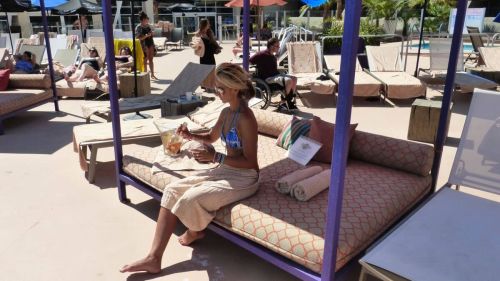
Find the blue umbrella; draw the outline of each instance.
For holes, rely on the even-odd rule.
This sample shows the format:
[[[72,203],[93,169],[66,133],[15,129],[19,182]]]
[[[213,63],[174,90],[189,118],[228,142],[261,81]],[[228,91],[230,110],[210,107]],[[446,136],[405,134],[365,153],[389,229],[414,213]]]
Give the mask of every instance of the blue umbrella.
[[[309,7],[314,8],[318,7],[328,2],[328,0],[301,0],[301,1],[309,6]]]
[[[499,12],[493,21],[497,23],[500,23],[500,14]]]
[[[55,8],[55,7],[66,3],[70,1],[68,0],[46,0],[44,1],[45,7],[46,9],[50,9]],[[40,0],[31,0],[32,5],[35,6],[39,7],[40,5]]]

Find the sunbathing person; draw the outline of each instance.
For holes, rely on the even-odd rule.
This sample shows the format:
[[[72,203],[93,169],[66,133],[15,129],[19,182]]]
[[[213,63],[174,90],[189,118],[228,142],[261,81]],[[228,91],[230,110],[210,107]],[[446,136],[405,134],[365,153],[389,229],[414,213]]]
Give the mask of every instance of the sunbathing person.
[[[119,51],[119,55],[115,56],[115,60],[116,72],[117,75],[129,72],[133,69],[134,65],[134,58],[133,58],[131,49],[129,47],[123,46],[125,47],[121,47]],[[102,77],[98,77],[97,75],[93,77],[96,82],[98,83],[102,83],[108,80],[108,78],[107,71]]]
[[[188,229],[178,240],[183,245],[188,245],[196,240],[204,237],[203,231],[215,216],[215,212],[222,207],[252,195],[258,190],[259,169],[257,158],[257,143],[258,139],[256,118],[246,102],[256,94],[246,72],[239,66],[223,62],[215,71],[217,94],[223,103],[229,103],[229,107],[222,111],[215,126],[206,134],[195,134],[188,131],[186,127],[182,126],[178,128],[177,132],[187,139],[197,141],[204,144],[214,143],[220,139],[226,145],[227,155],[216,152],[212,149],[198,150],[192,151],[195,158],[201,162],[216,162],[220,164],[217,168],[170,183],[165,187],[152,246],[146,257],[138,261],[123,267],[120,271],[125,272],[145,271],[151,273],[157,273],[161,271],[161,262],[163,254],[179,219]]]
[[[243,51],[243,36],[241,33],[235,45],[232,50],[233,55],[236,57],[238,53],[242,53]],[[250,50],[252,46],[252,42],[250,38],[249,40],[249,46]]]
[[[267,43],[267,49],[257,53],[250,58],[248,61],[256,66],[259,78],[260,78],[270,84],[278,84],[282,85],[283,80],[284,81],[285,87],[285,92],[286,96],[281,98],[286,101],[288,109],[293,110],[297,109],[294,99],[296,91],[297,77],[285,74],[281,74],[278,70],[278,64],[277,59],[275,55],[279,50],[280,44],[279,40],[275,38],[271,38]]]
[[[31,52],[27,51],[26,51],[21,55],[14,56],[16,61],[15,66],[14,73],[31,74],[35,72],[36,63],[34,61],[34,56]]]
[[[89,51],[90,57],[82,58],[79,65],[74,73],[71,71],[65,74],[65,79],[70,82],[82,81],[87,78],[91,78],[95,79],[98,75],[100,68],[103,63],[99,56],[97,49],[93,46]]]

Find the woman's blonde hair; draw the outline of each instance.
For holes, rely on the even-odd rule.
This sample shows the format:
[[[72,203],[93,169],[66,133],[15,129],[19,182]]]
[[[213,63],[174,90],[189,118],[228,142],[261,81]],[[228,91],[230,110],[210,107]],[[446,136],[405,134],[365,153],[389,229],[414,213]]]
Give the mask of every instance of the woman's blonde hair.
[[[217,81],[226,87],[232,89],[238,90],[238,97],[244,100],[248,101],[255,96],[255,91],[251,81],[247,72],[243,70],[240,66],[234,64],[228,63],[222,63],[216,68],[215,75]]]

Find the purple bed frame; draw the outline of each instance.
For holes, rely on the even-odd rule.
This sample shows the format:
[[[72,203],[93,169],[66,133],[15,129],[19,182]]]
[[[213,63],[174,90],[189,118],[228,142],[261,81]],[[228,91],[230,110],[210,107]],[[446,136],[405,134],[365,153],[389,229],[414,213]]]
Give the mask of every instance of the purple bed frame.
[[[353,86],[360,17],[362,8],[361,0],[346,1],[345,26],[342,49],[341,72],[342,77],[340,85],[337,107],[334,146],[332,157],[332,163],[339,163],[332,166],[332,175],[328,198],[328,204],[323,265],[321,275],[311,271],[298,264],[279,255],[214,223],[207,227],[212,231],[260,257],[274,265],[303,280],[313,280],[332,281],[338,279],[339,274],[335,272],[336,260],[344,184],[344,180],[347,158],[348,133],[351,116]],[[162,193],[123,171],[122,148],[115,66],[111,56],[106,57],[109,74],[110,98],[114,145],[116,175],[119,199],[122,203],[127,201],[125,185],[128,184],[142,191],[160,201]],[[439,123],[437,139],[435,143],[435,156],[432,171],[432,188],[435,189],[445,136],[446,119],[449,111],[455,76],[456,66],[464,21],[467,0],[459,0],[457,4],[458,9],[449,61],[448,72]],[[111,54],[114,50],[113,43],[113,34],[111,18],[111,0],[102,0],[106,51]],[[249,5],[249,0],[244,0],[243,31],[243,36],[248,39]],[[249,51],[248,40],[243,40],[243,67],[248,70],[248,55]]]
[[[56,112],[59,112],[58,95],[57,97],[55,82],[53,63],[49,38],[48,28],[48,24],[44,0],[40,0],[40,8],[42,16],[42,21],[44,33],[44,37],[46,45],[47,50],[49,71],[51,80],[51,85],[53,97],[47,99],[28,106],[0,116],[0,135],[4,134],[3,120],[18,114],[19,113],[27,111],[33,108],[43,104],[52,100],[54,104]]]

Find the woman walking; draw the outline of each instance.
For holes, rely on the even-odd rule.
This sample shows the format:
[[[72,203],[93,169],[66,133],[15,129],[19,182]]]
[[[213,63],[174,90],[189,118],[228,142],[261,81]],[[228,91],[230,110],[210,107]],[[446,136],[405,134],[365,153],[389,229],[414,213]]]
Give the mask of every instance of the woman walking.
[[[120,271],[125,272],[145,271],[151,273],[157,273],[161,271],[161,261],[167,245],[179,219],[188,229],[178,240],[181,245],[188,245],[196,240],[204,237],[203,231],[215,216],[215,211],[224,206],[253,195],[258,190],[259,169],[257,158],[257,149],[258,137],[256,120],[252,111],[248,106],[248,100],[253,97],[255,93],[248,75],[240,66],[224,63],[217,67],[215,74],[216,80],[216,93],[222,102],[230,104],[221,113],[217,122],[210,132],[202,134],[191,133],[185,126],[180,126],[177,132],[187,139],[197,141],[204,144],[214,143],[220,139],[226,148],[227,154],[216,152],[212,149],[194,150],[193,155],[199,162],[214,162],[220,164],[217,168],[167,184],[164,190],[153,243],[149,252],[145,258],[123,267]]]
[[[139,14],[140,23],[135,30],[136,38],[140,40],[141,44],[144,54],[144,70],[147,71],[148,62],[152,79],[158,79],[154,73],[154,64],[153,60],[155,47],[154,49],[153,33],[151,28],[149,24],[149,18],[145,12],[141,11]]]
[[[216,65],[215,57],[214,55],[221,52],[221,48],[215,39],[213,31],[211,29],[210,23],[208,19],[202,19],[200,22],[199,29],[196,36],[201,38],[203,42],[204,48],[204,54],[200,58],[200,64],[212,65]]]

